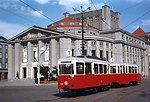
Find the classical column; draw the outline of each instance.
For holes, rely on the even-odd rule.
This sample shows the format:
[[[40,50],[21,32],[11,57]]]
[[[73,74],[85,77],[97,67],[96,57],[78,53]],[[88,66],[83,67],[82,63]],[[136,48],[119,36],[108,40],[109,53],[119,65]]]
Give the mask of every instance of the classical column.
[[[60,38],[60,58],[66,57],[67,56],[66,53],[67,50],[72,50],[71,45],[71,39],[69,38]]]
[[[15,75],[15,71],[13,61],[14,61],[13,58],[13,54],[14,56],[13,51],[13,46],[10,44],[8,44],[8,79],[13,79]]]
[[[43,46],[43,43],[40,39],[38,42],[39,51]],[[43,55],[40,56],[40,60],[42,63],[43,59]]]
[[[90,56],[92,55],[92,50],[91,41],[87,41],[87,55],[91,55]]]
[[[75,43],[75,56],[77,56],[81,55],[81,49],[80,51],[81,45],[80,44],[80,40],[76,40]]]
[[[51,39],[50,46],[51,50],[50,48],[50,57],[51,67],[55,67],[57,65],[56,58],[56,40],[55,39]]]
[[[32,59],[32,44],[33,43],[29,42],[27,44],[27,48],[28,52],[27,50],[28,55],[27,59],[28,57],[28,63],[27,74],[27,78],[31,79],[29,78],[31,78],[31,73],[32,69],[31,71],[32,67],[31,65]]]
[[[104,48],[103,53],[103,57],[106,58],[106,42],[103,42],[103,50]]]
[[[20,63],[20,56],[19,58],[20,54],[19,50],[20,44],[19,43],[15,43],[15,77],[17,77],[17,73],[19,73]]]

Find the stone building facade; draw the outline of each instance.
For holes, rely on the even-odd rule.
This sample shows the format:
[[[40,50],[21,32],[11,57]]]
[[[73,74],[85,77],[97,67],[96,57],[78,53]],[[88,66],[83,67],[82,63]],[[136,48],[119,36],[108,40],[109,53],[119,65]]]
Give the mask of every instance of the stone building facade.
[[[84,23],[90,24],[89,25],[94,27],[100,30],[106,30],[111,29],[120,28],[120,19],[119,15],[120,16],[119,12],[114,12],[113,9],[112,11],[108,5],[104,5],[103,7],[102,5],[102,9],[95,10],[84,12],[83,15],[84,19],[83,17]],[[68,13],[64,13],[64,15],[68,15],[70,17],[77,18],[75,19],[81,20],[81,13],[70,14]]]
[[[8,52],[7,39],[1,36],[0,37],[0,80],[7,79],[8,73]]]
[[[8,41],[8,71],[9,71],[8,75],[8,79],[16,79],[18,72],[18,79],[33,79],[37,77],[37,73],[38,61],[42,65],[50,68],[57,67],[57,63],[58,59],[63,57],[67,57],[66,52],[68,49],[72,51],[72,56],[81,56],[82,28],[82,24],[79,19],[72,18],[67,14],[63,19],[51,24],[47,28],[43,28],[34,26],[22,32]],[[102,27],[98,26],[95,24],[91,25],[84,21],[83,29],[84,28],[85,49],[86,55],[99,57],[111,62],[112,60],[117,63],[126,63],[137,64],[141,67],[141,72],[147,72],[145,61],[145,57],[146,45],[145,40],[142,39],[124,30],[119,28],[119,14],[112,11],[110,9],[106,4],[99,12],[103,12],[98,16],[103,17],[105,13],[105,15],[109,15],[109,17],[105,19],[110,25],[114,27],[113,29],[109,26],[102,23]],[[40,56],[40,49],[44,46],[48,46],[44,53]],[[114,15],[116,21],[110,20],[110,17]],[[116,22],[115,26],[110,22]],[[148,75],[150,73],[144,73]],[[97,12],[96,10],[92,12]],[[95,15],[92,16],[95,17]]]

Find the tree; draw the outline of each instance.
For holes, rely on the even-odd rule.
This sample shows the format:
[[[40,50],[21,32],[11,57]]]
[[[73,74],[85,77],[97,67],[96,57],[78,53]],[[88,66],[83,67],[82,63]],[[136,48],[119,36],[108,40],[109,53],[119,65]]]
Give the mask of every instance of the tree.
[[[44,66],[45,65],[41,65],[40,68],[40,74],[44,76],[44,79],[48,79],[48,76],[49,68]]]

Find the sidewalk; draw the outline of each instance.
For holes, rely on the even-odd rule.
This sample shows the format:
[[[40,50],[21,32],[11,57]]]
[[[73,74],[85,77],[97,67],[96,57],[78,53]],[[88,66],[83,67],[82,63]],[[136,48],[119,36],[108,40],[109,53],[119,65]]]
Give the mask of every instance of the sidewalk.
[[[15,81],[17,80],[13,81],[15,80],[12,81],[12,80],[7,81],[9,80],[3,80],[1,81],[0,82],[0,87],[4,87],[13,86],[35,86],[48,85],[57,85],[57,81],[53,82],[55,81],[51,82],[46,83],[48,84],[43,83],[39,84],[34,84],[36,83],[30,82],[30,83],[23,80]]]

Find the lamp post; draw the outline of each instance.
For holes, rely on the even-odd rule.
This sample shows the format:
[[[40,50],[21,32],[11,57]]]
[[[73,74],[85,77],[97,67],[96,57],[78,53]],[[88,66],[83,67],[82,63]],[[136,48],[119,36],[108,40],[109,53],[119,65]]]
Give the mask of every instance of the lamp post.
[[[40,59],[42,55],[47,49],[48,45],[46,45],[40,48],[38,46],[38,84],[40,84],[40,63],[41,63]]]
[[[82,44],[81,49],[82,47],[81,51],[83,56],[85,55],[84,50],[84,30],[83,26],[84,26],[83,20],[83,16],[84,12],[87,12],[85,11],[90,10],[90,7],[86,8],[88,9],[83,10],[83,6],[81,4],[80,8],[81,6],[81,10],[79,10],[73,7],[74,12],[75,11],[79,11],[77,12],[81,13],[81,17],[82,25]]]

